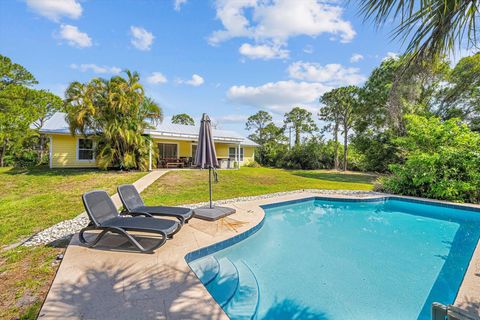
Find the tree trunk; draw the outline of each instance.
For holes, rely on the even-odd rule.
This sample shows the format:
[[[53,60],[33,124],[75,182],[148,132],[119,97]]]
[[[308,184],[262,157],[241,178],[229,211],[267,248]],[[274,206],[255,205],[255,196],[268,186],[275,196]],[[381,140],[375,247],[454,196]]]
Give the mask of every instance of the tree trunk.
[[[334,150],[334,166],[335,170],[337,170],[339,169],[339,165],[338,148],[338,124],[335,124],[334,131],[334,143],[335,141]]]
[[[343,166],[343,170],[346,171],[347,169],[347,163],[348,145],[348,131],[345,127],[344,129],[344,153]]]
[[[6,150],[7,139],[4,139],[2,147],[0,153],[0,167],[4,167],[4,158]]]
[[[45,141],[44,136],[42,133],[39,138],[39,151],[38,155],[37,164],[41,164],[45,153]]]
[[[295,144],[297,147],[300,143],[300,130],[301,129],[297,128],[295,130]]]

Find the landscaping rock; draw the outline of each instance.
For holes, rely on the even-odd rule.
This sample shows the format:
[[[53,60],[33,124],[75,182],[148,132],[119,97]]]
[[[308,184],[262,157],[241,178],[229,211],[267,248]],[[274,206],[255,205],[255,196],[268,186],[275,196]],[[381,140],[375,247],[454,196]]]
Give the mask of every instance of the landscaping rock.
[[[88,217],[85,212],[73,219],[63,221],[36,234],[26,240],[23,244],[25,246],[32,246],[48,244],[68,239],[69,237],[78,232],[84,227],[88,225],[89,221]],[[384,195],[380,193],[369,191],[347,190],[332,190],[310,189],[302,189],[304,190],[287,191],[255,196],[240,197],[224,200],[214,201],[214,205],[227,205],[231,203],[242,201],[247,201],[265,199],[286,195],[307,192],[318,193],[324,195],[332,195],[336,194],[343,195],[348,195],[358,197],[366,197],[374,195]],[[184,205],[186,207],[194,209],[200,207],[208,205],[208,201],[200,203]]]

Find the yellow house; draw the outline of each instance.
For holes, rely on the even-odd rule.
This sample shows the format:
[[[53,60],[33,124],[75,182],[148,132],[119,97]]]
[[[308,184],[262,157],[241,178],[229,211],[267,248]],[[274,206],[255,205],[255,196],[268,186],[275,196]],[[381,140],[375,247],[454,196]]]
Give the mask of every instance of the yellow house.
[[[149,168],[168,167],[187,167],[193,165],[197,144],[199,127],[173,124],[160,124],[156,128],[147,130],[145,134],[150,136],[153,142],[149,159]],[[64,112],[55,114],[48,120],[40,131],[50,138],[50,168],[77,168],[96,167],[94,141],[82,136],[71,136]],[[213,129],[213,136],[218,160],[221,168],[232,168],[243,165],[254,160],[255,149],[258,145],[254,142],[233,131]],[[154,159],[153,154],[159,155]]]

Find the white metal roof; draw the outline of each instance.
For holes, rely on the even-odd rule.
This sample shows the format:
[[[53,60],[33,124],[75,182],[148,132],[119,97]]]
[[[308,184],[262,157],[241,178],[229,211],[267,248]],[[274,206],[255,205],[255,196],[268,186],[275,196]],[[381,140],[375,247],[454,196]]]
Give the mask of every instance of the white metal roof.
[[[153,129],[147,129],[144,133],[156,138],[190,140],[198,140],[199,126],[194,126],[164,123],[163,123],[158,125]],[[40,132],[47,134],[70,134],[69,127],[66,121],[66,113],[57,112],[48,120],[46,122]],[[239,144],[249,146],[258,146],[256,143],[247,138],[242,136],[234,131],[213,129],[213,137],[215,141],[228,143]]]

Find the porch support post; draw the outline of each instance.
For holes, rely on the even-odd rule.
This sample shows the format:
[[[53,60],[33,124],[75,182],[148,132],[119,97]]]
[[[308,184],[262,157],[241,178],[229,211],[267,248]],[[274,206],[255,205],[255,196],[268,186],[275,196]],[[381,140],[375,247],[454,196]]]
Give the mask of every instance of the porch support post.
[[[237,154],[238,160],[238,170],[240,167],[240,158],[241,160],[240,156],[241,146],[242,145],[238,144],[238,150]]]
[[[149,143],[149,165],[148,170],[151,171],[152,171],[152,141],[150,138]]]
[[[49,136],[49,168],[51,169],[53,165],[53,158],[52,160],[53,154],[53,141],[52,136]]]

